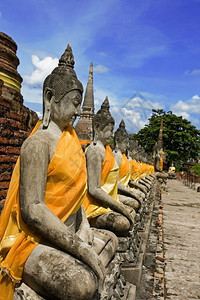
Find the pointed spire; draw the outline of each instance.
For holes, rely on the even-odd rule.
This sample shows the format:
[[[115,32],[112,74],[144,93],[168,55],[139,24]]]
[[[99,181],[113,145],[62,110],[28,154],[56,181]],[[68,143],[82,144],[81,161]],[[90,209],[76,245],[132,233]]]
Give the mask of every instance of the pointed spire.
[[[64,65],[69,67],[74,68],[74,64],[75,64],[74,58],[71,46],[71,44],[68,44],[68,45],[65,51],[62,55],[59,61],[59,64],[57,65],[61,66]]]
[[[85,113],[87,111],[93,114],[94,112],[94,101],[93,84],[93,64],[91,61],[89,72],[87,85],[85,95],[83,104],[82,109]]]
[[[114,135],[114,139],[115,145],[116,147],[116,144],[121,142],[125,139],[128,139],[129,137],[129,136],[125,128],[125,123],[123,119],[122,119],[117,130],[116,131]]]
[[[119,125],[119,128],[123,129],[124,131],[125,129],[125,123],[123,119],[122,119]]]
[[[105,110],[109,111],[109,107],[110,108],[108,96],[106,96],[104,101],[103,102],[101,106],[101,110]]]

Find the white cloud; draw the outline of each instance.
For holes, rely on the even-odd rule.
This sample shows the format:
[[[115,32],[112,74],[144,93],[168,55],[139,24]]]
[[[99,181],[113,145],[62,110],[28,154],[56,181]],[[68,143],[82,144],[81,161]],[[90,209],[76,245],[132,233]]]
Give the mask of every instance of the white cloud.
[[[200,97],[197,95],[195,95],[191,98],[194,100],[200,100]]]
[[[124,120],[126,127],[127,131],[130,133],[136,132],[140,130],[140,129],[144,127],[144,125],[148,123],[148,120],[143,118],[143,116],[140,112],[136,112],[135,110],[128,109],[124,107],[125,108],[117,107],[111,107],[111,113],[113,116],[116,122],[116,124],[115,128],[117,128],[122,119]]]
[[[23,96],[25,102],[34,103],[42,104],[42,88],[32,88],[27,85],[24,85],[23,83],[21,92]]]
[[[132,98],[128,100],[125,104],[125,106],[133,109],[134,107],[135,109],[138,108],[147,111],[152,111],[152,109],[162,109],[164,108],[163,104],[159,102],[155,102],[142,98],[141,98],[137,96],[137,97]]]
[[[34,70],[31,75],[26,75],[24,76],[24,80],[25,84],[30,85],[34,87],[42,86],[42,84],[44,80],[52,71],[58,64],[58,58],[53,58],[49,56],[45,57],[45,58],[40,60],[38,56],[34,55],[32,55],[32,63],[35,69]]]
[[[106,73],[110,70],[108,68],[102,65],[99,65],[95,66],[93,70],[95,71],[93,72],[100,73]]]
[[[194,95],[193,97],[188,100],[184,101],[180,100],[176,103],[177,104],[171,105],[170,110],[171,108],[172,112],[179,116],[181,116],[186,119],[190,121],[193,124],[198,127],[200,126],[200,120],[199,122],[200,112],[200,98],[198,95]]]
[[[101,104],[99,100],[97,99],[94,100],[94,105],[100,107],[100,103]]]
[[[195,69],[191,71],[188,71],[190,70],[185,71],[185,75],[199,75],[200,73],[200,69]]]
[[[159,109],[164,108],[163,104],[158,102],[154,102],[146,99],[142,96],[144,95],[134,97],[130,99],[126,100],[118,98],[115,94],[107,90],[98,89],[94,91],[95,101],[95,111],[96,113],[107,95],[110,103],[110,111],[116,122],[115,127],[116,129],[123,118],[126,125],[127,131],[131,133],[139,131],[142,128],[148,123],[148,119],[152,113],[152,109]]]
[[[200,97],[198,95],[194,95],[191,99],[184,101],[180,100],[175,104],[171,106],[171,110],[175,113],[185,112],[189,114],[200,114]]]

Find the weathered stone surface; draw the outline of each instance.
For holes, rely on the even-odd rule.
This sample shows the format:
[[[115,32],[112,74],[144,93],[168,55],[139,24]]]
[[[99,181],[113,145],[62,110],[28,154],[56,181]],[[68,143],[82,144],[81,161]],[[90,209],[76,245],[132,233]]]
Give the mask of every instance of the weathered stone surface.
[[[16,90],[15,87],[8,86],[7,83],[0,79],[0,175],[0,212],[6,197],[6,195],[11,175],[18,156],[20,152],[20,148],[23,142],[28,136],[38,119],[37,114],[23,105],[23,98],[19,90]],[[16,43],[8,36],[0,31],[0,78],[5,75],[18,82],[21,86],[22,79],[17,71],[17,67],[19,64],[19,60],[16,55],[17,47]],[[7,172],[6,177],[5,172]]]

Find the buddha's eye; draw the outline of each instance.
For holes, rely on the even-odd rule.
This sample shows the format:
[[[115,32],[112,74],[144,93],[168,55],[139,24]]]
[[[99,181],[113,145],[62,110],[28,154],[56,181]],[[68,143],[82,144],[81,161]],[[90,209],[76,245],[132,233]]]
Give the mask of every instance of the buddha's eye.
[[[81,103],[81,99],[82,101],[81,97],[77,97],[77,96],[73,98],[73,103],[75,107],[79,106]]]
[[[80,104],[80,100],[79,102],[76,98],[73,102],[74,106],[76,107]]]

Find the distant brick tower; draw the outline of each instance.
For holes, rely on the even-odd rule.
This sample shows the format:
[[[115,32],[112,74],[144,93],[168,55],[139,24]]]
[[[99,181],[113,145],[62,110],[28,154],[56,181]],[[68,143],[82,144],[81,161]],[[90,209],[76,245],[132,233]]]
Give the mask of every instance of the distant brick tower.
[[[19,60],[16,55],[17,47],[16,43],[7,35],[1,32],[0,33],[0,211],[5,200],[12,172],[18,156],[20,152],[20,148],[23,142],[37,121],[38,117],[36,113],[30,110],[23,105],[23,98],[20,92],[21,88],[22,78],[17,71],[17,68],[19,64]]]
[[[80,140],[92,140],[93,138],[92,120],[94,115],[94,103],[93,84],[93,63],[91,63],[90,66],[88,80],[83,104],[80,118],[77,123],[75,127],[76,132]]]

